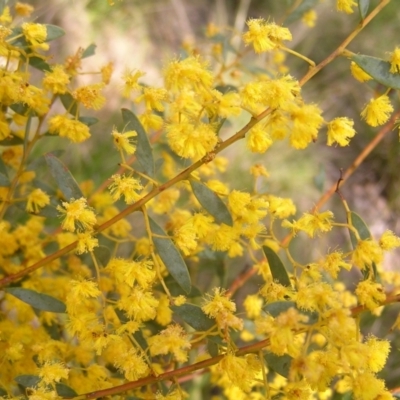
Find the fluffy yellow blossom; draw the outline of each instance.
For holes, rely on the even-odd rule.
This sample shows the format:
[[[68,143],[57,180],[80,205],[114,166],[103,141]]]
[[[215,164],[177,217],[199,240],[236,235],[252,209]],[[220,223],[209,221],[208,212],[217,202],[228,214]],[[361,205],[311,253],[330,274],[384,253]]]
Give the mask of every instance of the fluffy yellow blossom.
[[[390,72],[394,74],[396,73],[400,73],[400,48],[398,47],[396,47],[394,51],[391,53],[390,54],[390,62],[391,66],[390,68]]]
[[[29,17],[34,10],[34,7],[33,7],[27,3],[17,2],[15,5],[15,11],[19,16],[28,17]]]
[[[343,253],[339,251],[334,251],[336,252],[329,253],[326,257],[324,261],[322,263],[322,268],[330,274],[333,278],[337,278],[337,276],[341,268],[348,270],[352,269],[351,268],[351,264],[344,261],[343,258]]]
[[[155,278],[155,272],[153,269],[153,262],[148,259],[143,259],[138,261],[120,258],[112,258],[107,265],[106,270],[110,272],[118,284],[124,283],[131,287],[136,283],[144,289],[149,288]]]
[[[269,204],[269,212],[272,216],[280,219],[284,219],[296,213],[296,207],[293,202],[293,200],[289,198],[285,198],[277,197],[273,195],[268,195],[267,199]]]
[[[331,121],[327,124],[328,130],[327,134],[328,138],[327,143],[329,147],[336,142],[341,146],[346,146],[349,144],[350,138],[354,137],[355,133],[356,133],[353,127],[354,121],[344,117],[338,117]]]
[[[297,294],[296,301],[297,304],[301,309],[313,311],[323,312],[330,308],[336,308],[340,306],[338,294],[328,283],[322,282],[316,282],[311,284],[305,285],[300,287]]]
[[[39,368],[39,375],[41,378],[43,383],[52,385],[56,382],[60,382],[61,379],[68,379],[69,370],[66,366],[60,363],[55,363],[47,362]]]
[[[87,108],[97,110],[101,109],[105,103],[106,100],[104,96],[101,91],[104,87],[104,83],[100,82],[102,83],[98,83],[81,87],[72,92],[72,96],[79,102],[83,104]]]
[[[311,28],[315,26],[316,21],[317,17],[317,12],[316,14],[315,10],[311,9],[312,10],[309,10],[302,15],[302,22],[307,26]]]
[[[134,347],[130,346],[129,347],[124,343],[119,346],[113,343],[110,357],[115,367],[123,373],[125,377],[128,381],[134,381],[146,376],[150,373],[150,369],[139,350]]]
[[[164,121],[162,117],[158,115],[151,112],[144,112],[143,114],[139,115],[139,119],[145,130],[147,133],[150,129],[157,130],[158,130],[162,128],[164,124]]]
[[[72,142],[79,143],[84,141],[90,137],[90,132],[88,126],[77,120],[70,120],[67,116],[63,115],[56,115],[50,119],[49,124],[49,131],[52,135],[58,133],[62,137],[66,137],[72,141]]]
[[[354,78],[360,82],[364,82],[374,79],[362,69],[353,61],[352,61],[350,65],[351,74],[352,74]]]
[[[245,308],[248,318],[253,319],[258,317],[262,314],[261,313],[263,302],[262,298],[257,295],[248,295],[244,301],[243,304]]]
[[[269,173],[267,170],[264,165],[258,164],[254,164],[250,169],[250,173],[256,178],[263,176],[267,178],[271,175]]]
[[[133,144],[132,138],[136,137],[138,132],[134,131],[127,131],[122,133],[118,132],[115,128],[112,131],[113,141],[118,150],[123,151],[124,151],[128,154],[133,154],[136,150],[136,146],[134,142]]]
[[[182,252],[186,256],[190,255],[197,247],[197,239],[196,230],[191,219],[173,232],[173,238],[175,243]]]
[[[166,326],[170,324],[172,320],[172,310],[170,306],[170,298],[166,295],[161,295],[159,298],[159,303],[156,310],[157,314],[156,318],[156,322],[162,326]]]
[[[45,76],[43,79],[43,87],[47,90],[55,94],[62,94],[66,93],[67,89],[67,84],[68,86],[70,80],[70,76],[66,73],[63,65],[55,65],[51,67],[51,71],[45,71]]]
[[[114,68],[113,64],[114,63],[110,62],[109,63],[101,68],[101,70],[102,82],[107,85],[110,83],[111,78]]]
[[[361,113],[361,117],[366,120],[367,124],[374,127],[385,124],[389,120],[390,115],[393,111],[393,107],[388,96],[387,95],[383,95],[375,99],[371,99],[369,103],[365,107]]]
[[[93,210],[87,206],[87,200],[83,197],[79,199],[73,199],[69,202],[62,202],[62,207],[57,205],[57,210],[64,215],[64,220],[62,223],[62,228],[73,233],[76,229],[81,230],[91,230],[96,223],[96,218],[95,214]]]
[[[142,94],[135,99],[135,103],[144,102],[147,111],[155,110],[160,112],[164,111],[164,106],[162,102],[167,100],[167,90],[163,88],[144,87]]]
[[[155,319],[159,302],[154,296],[152,291],[144,290],[136,286],[134,286],[128,295],[122,297],[118,300],[117,304],[120,309],[124,310],[129,317],[138,322],[140,322]]]
[[[290,222],[287,220],[283,221],[282,226],[284,227],[291,228],[295,235],[298,231],[303,231],[312,237],[321,232],[327,232],[331,230],[333,226],[332,224],[333,214],[331,211],[326,211],[321,213],[315,212],[314,214],[304,213],[302,217],[298,220],[294,222]]]
[[[166,214],[171,211],[174,206],[179,198],[181,193],[178,189],[174,188],[170,188],[163,191],[157,196],[157,200],[150,203],[151,209],[157,214]]]
[[[243,321],[237,317],[233,314],[236,310],[236,304],[232,301],[226,296],[225,291],[220,288],[214,288],[213,295],[209,295],[208,298],[202,308],[205,314],[206,314],[211,318],[215,319],[219,329],[224,330],[231,328],[238,330],[242,329],[243,325]]]
[[[360,304],[366,306],[370,311],[380,306],[382,302],[387,298],[384,292],[381,284],[372,281],[368,279],[360,282],[357,286],[355,293],[359,300]]]
[[[273,143],[272,139],[265,128],[262,124],[258,124],[249,130],[246,136],[247,145],[250,150],[255,153],[262,153],[266,152]]]
[[[246,44],[252,44],[256,53],[266,52],[280,47],[282,41],[288,41],[292,40],[292,36],[288,28],[281,27],[273,23],[267,23],[264,19],[260,18],[258,19],[251,19],[247,21],[248,28],[249,30],[243,35],[243,39]]]
[[[98,239],[94,238],[91,232],[77,232],[77,242],[76,253],[78,254],[82,254],[88,252],[92,252],[96,246],[97,248],[98,246]]]
[[[200,123],[196,125],[184,121],[180,123],[169,124],[166,129],[167,133],[168,142],[172,150],[178,155],[184,158],[189,158],[198,159],[204,156],[209,152],[213,150],[218,142],[214,127],[210,124]]]
[[[181,326],[176,324],[172,324],[158,334],[153,336],[148,339],[151,356],[161,355],[165,355],[169,353],[172,353],[178,362],[183,362],[187,361],[188,357],[188,351],[191,346],[188,336],[184,330]]]
[[[50,197],[44,192],[40,189],[34,189],[28,196],[26,208],[27,212],[34,213],[36,213],[40,212],[40,209],[50,204]]]
[[[344,12],[348,14],[350,14],[354,12],[353,7],[357,7],[357,3],[353,0],[337,0],[336,3],[336,7],[338,11]]]
[[[382,249],[377,242],[369,239],[363,240],[358,241],[357,245],[353,252],[352,257],[352,263],[358,267],[358,268],[363,269],[367,266],[372,266],[373,262],[377,265],[381,263],[383,259],[383,253]]]
[[[28,43],[30,43],[34,49],[36,48],[44,50],[48,50],[49,46],[45,41],[47,37],[47,30],[45,25],[34,23],[29,23],[27,22],[22,24],[22,31]]]
[[[392,231],[388,230],[384,232],[379,241],[379,244],[382,249],[386,251],[396,249],[394,248],[400,247],[400,238],[393,233]]]
[[[114,201],[117,201],[120,197],[124,196],[126,204],[131,204],[140,199],[141,195],[137,191],[143,190],[143,187],[139,180],[134,177],[116,174],[110,178],[114,181],[109,187],[112,196]]]

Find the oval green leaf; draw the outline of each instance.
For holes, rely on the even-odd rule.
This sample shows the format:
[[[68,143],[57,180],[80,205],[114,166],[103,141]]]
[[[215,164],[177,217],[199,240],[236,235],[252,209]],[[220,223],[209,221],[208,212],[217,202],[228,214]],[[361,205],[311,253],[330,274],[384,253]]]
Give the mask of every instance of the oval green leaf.
[[[58,26],[53,25],[49,24],[45,24],[46,29],[47,33],[46,38],[46,42],[49,42],[65,35],[65,31],[61,28]]]
[[[62,397],[68,398],[72,398],[78,396],[78,394],[69,386],[65,384],[61,383],[56,383],[55,386],[57,394]]]
[[[178,316],[189,325],[197,331],[206,331],[212,328],[216,324],[214,320],[209,318],[202,310],[199,306],[190,303],[186,303],[180,306],[172,306],[172,309],[177,316]]]
[[[286,378],[288,378],[291,364],[293,358],[288,355],[279,356],[273,353],[267,352],[264,357],[265,360],[268,368],[273,370],[277,373],[281,375]]]
[[[268,261],[269,266],[273,279],[282,285],[287,287],[291,287],[291,282],[288,274],[286,270],[284,265],[277,254],[269,247],[263,245],[262,249]]]
[[[201,205],[209,214],[213,216],[216,222],[220,224],[224,223],[225,224],[231,226],[233,225],[233,221],[230,213],[227,207],[223,201],[219,197],[215,192],[202,183],[198,182],[194,180],[190,180],[191,187],[195,196]]]
[[[369,56],[363,55],[353,54],[350,58],[362,69],[372,77],[378,82],[385,86],[395,89],[400,90],[400,74],[392,74],[390,71],[390,63],[381,59]]]
[[[43,293],[39,293],[34,290],[18,287],[5,288],[6,292],[16,297],[22,301],[26,303],[39,310],[52,312],[57,313],[66,313],[66,308],[65,304],[61,301],[53,297]]]
[[[69,201],[72,199],[78,199],[84,196],[83,195],[82,192],[77,183],[68,169],[60,160],[51,153],[46,153],[44,157],[52,175],[56,181],[59,188],[63,194],[66,200]]]
[[[368,0],[358,0],[358,7],[361,19],[362,20],[364,20],[367,15],[369,9],[370,1]]]
[[[361,240],[365,240],[373,238],[372,237],[368,227],[364,221],[357,213],[351,211],[350,216],[351,220],[351,224],[357,231],[359,235]],[[349,230],[351,242],[354,250],[356,248],[358,241],[353,231]],[[349,223],[350,225],[350,221],[346,221]]]
[[[109,248],[105,246],[101,245],[100,245],[93,250],[96,260],[100,263],[102,267],[106,267],[111,257],[111,252]]]
[[[86,116],[82,116],[78,118],[79,121],[86,125],[90,127],[91,126],[95,124],[99,121],[98,118],[94,117]]]
[[[153,237],[153,242],[157,251],[157,252],[171,275],[180,286],[187,294],[191,292],[191,281],[188,269],[180,253],[172,241],[158,224],[149,217],[150,228],[153,233],[161,237]]]
[[[68,112],[72,115],[78,115],[78,108],[76,100],[73,98],[71,94],[67,92],[68,93],[66,93],[59,95],[61,101],[63,105],[67,112]]]
[[[144,173],[150,177],[154,177],[154,169],[155,171],[154,163],[153,154],[152,150],[148,136],[141,123],[134,113],[127,109],[122,109],[122,115],[125,126],[125,131],[136,131],[137,135],[137,149],[135,154],[140,165]]]
[[[97,46],[96,44],[92,43],[83,51],[81,58],[86,58],[94,55],[96,50]]]
[[[4,139],[5,140],[0,141],[0,146],[10,146],[21,145],[23,144],[23,140],[21,138],[11,135]]]
[[[30,65],[35,68],[42,71],[46,71],[51,72],[51,68],[49,64],[41,58],[36,56],[32,56],[28,58],[29,62],[29,66]]]
[[[42,379],[38,376],[34,375],[20,375],[14,378],[14,380],[20,385],[25,388],[36,387],[39,383],[41,380]]]

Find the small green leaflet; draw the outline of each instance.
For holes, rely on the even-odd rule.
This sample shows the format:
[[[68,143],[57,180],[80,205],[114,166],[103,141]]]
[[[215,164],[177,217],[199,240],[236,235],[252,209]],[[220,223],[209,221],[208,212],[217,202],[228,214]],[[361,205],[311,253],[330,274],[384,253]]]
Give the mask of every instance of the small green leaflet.
[[[365,240],[373,238],[372,237],[368,227],[361,217],[356,213],[351,211],[350,215],[351,221],[352,226],[356,229],[359,235],[361,240]],[[352,230],[349,230],[351,242],[354,250],[357,246],[357,242],[358,242],[356,237]],[[350,220],[346,222],[350,223]]]
[[[65,35],[65,31],[61,28],[57,26],[49,24],[45,24],[46,29],[47,33],[46,38],[46,42],[49,42],[61,37]]]
[[[267,352],[264,357],[265,360],[268,368],[273,370],[284,377],[288,377],[290,369],[292,359],[293,358],[288,355],[279,356],[273,353]]]
[[[224,223],[225,224],[231,226],[233,225],[233,221],[230,213],[227,207],[223,201],[219,197],[215,192],[202,183],[198,182],[194,180],[190,180],[191,187],[195,196],[201,205],[209,214],[213,216],[216,222],[220,224]]]
[[[102,267],[106,267],[111,257],[111,252],[109,248],[105,246],[101,245],[97,247],[96,247],[93,252],[96,259],[101,265]]]
[[[267,259],[273,279],[279,283],[284,286],[291,287],[291,282],[287,272],[284,265],[277,254],[269,247],[263,245],[262,249]]]
[[[153,155],[152,150],[148,136],[137,116],[128,109],[122,109],[122,113],[123,119],[125,126],[125,131],[136,131],[137,135],[137,148],[136,153],[137,159],[145,174],[152,178],[154,177],[154,173],[155,169]]]
[[[363,21],[367,15],[369,9],[370,1],[368,0],[358,0],[358,7],[361,19]]]
[[[89,57],[95,54],[95,53],[97,46],[96,44],[92,43],[84,50],[81,57],[82,59],[85,58]]]
[[[29,64],[30,65],[35,68],[42,71],[46,71],[51,72],[51,68],[49,64],[42,58],[36,56],[32,56],[28,58]]]
[[[171,275],[180,286],[187,294],[191,292],[191,279],[186,265],[180,253],[173,242],[156,222],[149,217],[150,228],[153,234],[158,235],[153,237],[153,241],[158,254]],[[163,237],[156,237],[161,236]]]
[[[41,381],[41,377],[34,375],[18,375],[14,380],[20,385],[25,388],[32,388],[37,386]],[[56,391],[59,396],[67,398],[68,397],[74,397],[79,395],[70,387],[62,383],[56,383],[55,386]]]
[[[77,115],[78,113],[77,103],[75,99],[73,98],[71,94],[67,92],[68,93],[66,93],[59,95],[61,101],[66,111],[72,115]]]
[[[372,77],[378,82],[385,86],[395,89],[400,90],[400,74],[394,74],[390,72],[390,63],[381,59],[365,55],[353,54],[350,58],[362,69]]]
[[[22,301],[26,303],[39,310],[52,312],[57,313],[66,313],[66,308],[65,304],[61,301],[51,296],[41,293],[39,293],[33,290],[18,287],[5,288],[6,292],[16,297]]]
[[[183,319],[186,323],[192,327],[197,331],[206,331],[212,328],[216,323],[216,322],[208,317],[202,310],[199,306],[190,303],[186,303],[180,306],[172,306],[172,309],[176,315]]]
[[[69,201],[72,199],[80,199],[83,195],[81,190],[79,186],[66,166],[56,157],[51,153],[46,153],[44,157],[52,175],[56,181],[59,188],[63,194],[66,200]]]

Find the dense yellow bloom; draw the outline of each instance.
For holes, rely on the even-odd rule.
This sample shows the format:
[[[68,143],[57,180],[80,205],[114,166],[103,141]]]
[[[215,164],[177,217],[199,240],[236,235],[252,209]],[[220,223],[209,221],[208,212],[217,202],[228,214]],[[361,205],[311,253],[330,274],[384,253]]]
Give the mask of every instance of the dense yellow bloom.
[[[40,210],[42,208],[49,204],[50,204],[50,197],[44,192],[40,189],[34,189],[28,196],[26,210],[31,213],[38,213]]]
[[[19,16],[28,17],[29,17],[34,10],[34,7],[33,7],[27,3],[17,2],[15,5],[15,11]]]
[[[42,379],[42,382],[46,384],[53,384],[56,382],[60,382],[61,379],[68,379],[69,370],[64,364],[58,363],[47,362],[39,368],[39,375]]]
[[[45,50],[48,50],[49,46],[45,41],[47,37],[47,30],[45,25],[34,23],[29,23],[27,22],[22,24],[22,30],[25,37],[27,41],[31,44],[33,48],[37,48]]]
[[[66,137],[73,142],[78,143],[82,142],[90,137],[90,132],[88,126],[77,120],[70,120],[67,116],[63,115],[56,115],[50,119],[49,124],[49,132],[53,134],[57,133],[62,137]]]
[[[355,293],[359,300],[360,304],[366,306],[370,311],[380,306],[386,298],[386,296],[384,292],[381,284],[372,281],[368,279],[360,282],[357,286]]]
[[[224,290],[220,288],[213,288],[213,295],[209,295],[209,298],[205,302],[205,303],[202,307],[202,309],[210,318],[215,319],[219,329],[224,330],[231,328],[238,330],[242,329],[243,325],[243,321],[237,317],[233,314],[236,310],[236,306],[234,302],[227,297]]]
[[[314,214],[304,213],[302,217],[298,220],[292,223],[287,220],[283,221],[282,226],[284,227],[291,228],[294,234],[299,231],[303,231],[312,237],[321,232],[327,232],[331,230],[333,226],[332,224],[333,214],[331,211],[326,211],[321,213],[315,212]]]
[[[57,210],[63,214],[64,214],[64,220],[62,223],[62,228],[73,233],[76,229],[81,230],[91,230],[96,223],[96,217],[94,212],[91,208],[87,206],[87,200],[83,197],[77,200],[73,199],[68,202],[62,202],[62,207],[57,205]]]
[[[248,295],[244,301],[243,304],[245,308],[248,318],[253,319],[258,317],[261,315],[262,305],[263,307],[263,302],[262,298],[257,295]]]
[[[127,131],[122,133],[118,132],[115,128],[112,131],[113,141],[118,150],[123,151],[124,151],[128,154],[133,154],[136,150],[136,145],[132,142],[132,138],[137,136],[137,132],[135,131]]]
[[[232,212],[236,219],[242,222],[249,223],[255,223],[264,218],[267,214],[268,206],[268,202],[265,198],[261,197],[257,198],[252,198],[250,194],[245,192],[242,192],[234,190],[229,195],[229,206]]]
[[[126,283],[128,286],[133,287],[135,283],[139,284],[143,289],[149,288],[155,278],[155,272],[153,269],[153,262],[148,259],[144,259],[139,261],[131,260],[120,258],[112,258],[109,262],[106,268],[111,274],[115,279],[118,284]]]
[[[269,149],[273,142],[270,136],[266,130],[265,126],[262,126],[262,124],[258,124],[251,128],[247,134],[246,139],[248,148],[253,152],[258,153],[263,153]]]
[[[390,62],[391,66],[390,68],[390,72],[394,74],[396,73],[400,73],[400,48],[398,47],[396,47],[394,51],[391,53],[390,54]]]
[[[353,0],[337,0],[336,3],[336,7],[338,11],[340,11],[350,14],[354,12],[353,7],[357,7],[357,3]]]
[[[271,175],[269,173],[267,170],[264,165],[258,164],[254,164],[250,169],[250,173],[256,178],[263,176],[267,178]]]
[[[327,143],[329,147],[336,142],[341,146],[346,146],[349,144],[350,138],[354,137],[355,133],[356,133],[353,127],[354,121],[344,117],[338,117],[328,123],[328,130],[327,134],[328,138]]]
[[[179,198],[181,193],[178,189],[174,188],[170,188],[163,191],[158,195],[156,200],[148,203],[156,214],[165,214],[171,211],[171,210],[176,203]]]
[[[307,26],[311,28],[315,26],[315,24],[317,17],[317,12],[316,14],[315,10],[311,9],[304,13],[302,17],[302,22]]]
[[[357,245],[353,252],[352,257],[352,263],[358,267],[358,268],[363,269],[367,266],[372,266],[373,262],[377,265],[381,263],[383,259],[383,253],[382,249],[377,242],[372,240],[368,239],[366,240],[362,240],[358,241]]]
[[[197,239],[196,230],[191,219],[184,224],[178,228],[174,230],[173,235],[174,242],[183,253],[186,256],[190,255],[197,247]]]
[[[116,174],[111,177],[113,182],[109,187],[112,196],[114,201],[118,201],[117,200],[124,195],[126,204],[131,204],[140,199],[141,195],[137,191],[143,190],[143,187],[139,180],[130,176],[127,176]]]
[[[76,253],[78,254],[82,254],[88,252],[92,252],[96,246],[97,248],[98,246],[98,241],[97,239],[93,237],[92,233],[90,231],[88,232],[77,232],[77,242]]]
[[[134,381],[139,379],[148,375],[150,371],[150,369],[139,350],[134,347],[130,346],[128,347],[125,343],[120,346],[116,346],[116,343],[114,343],[109,347],[114,347],[110,352],[112,361],[117,368],[124,374],[125,378],[129,381]]]
[[[390,115],[393,111],[393,107],[388,96],[387,95],[383,95],[375,99],[371,99],[370,101],[361,112],[361,117],[366,120],[367,124],[371,126],[375,127],[379,125],[382,125],[388,121]]]
[[[159,302],[154,296],[152,291],[142,289],[135,285],[127,296],[123,296],[117,303],[118,307],[126,312],[129,317],[138,322],[146,321],[151,320],[155,318],[157,313],[157,309]]]
[[[370,81],[368,80],[374,79],[362,69],[353,61],[352,61],[350,65],[351,74],[352,74],[355,79],[361,82]]]
[[[388,230],[382,234],[382,235],[379,241],[379,244],[382,249],[386,251],[396,249],[394,248],[400,247],[400,238],[393,233],[392,231]]]
[[[213,126],[209,124],[201,123],[194,125],[186,121],[174,124],[169,124],[166,129],[167,133],[168,142],[172,150],[178,155],[184,158],[189,158],[198,159],[204,156],[209,152],[213,150],[218,143],[218,139]]]
[[[264,19],[260,18],[258,19],[251,19],[247,21],[247,23],[249,30],[243,35],[243,39],[246,44],[252,44],[256,53],[266,52],[280,47],[282,41],[288,41],[292,40],[292,36],[288,28],[281,27],[273,23],[267,23]]]
[[[280,219],[284,219],[296,213],[296,207],[293,202],[293,200],[289,198],[285,198],[277,197],[273,195],[268,195],[267,199],[269,204],[269,212],[272,216]]]
[[[351,268],[351,264],[344,261],[342,252],[338,251],[334,251],[336,252],[329,253],[326,257],[324,261],[322,263],[322,268],[330,274],[333,278],[337,278],[337,276],[340,270],[340,268],[345,268],[343,269],[350,270]]]
[[[161,129],[164,125],[164,121],[162,117],[158,115],[151,112],[145,112],[142,114],[138,116],[140,117],[138,117],[146,132],[150,130],[150,129],[157,130]]]
[[[45,70],[45,76],[43,79],[43,86],[46,90],[50,91],[55,94],[62,94],[66,93],[67,89],[67,84],[68,86],[70,80],[70,76],[66,73],[63,65],[55,65],[51,67],[51,72]]]
[[[186,88],[190,88],[200,92],[205,88],[211,88],[213,81],[213,75],[208,69],[208,63],[199,57],[190,56],[182,60],[174,60],[169,62],[163,71],[165,84],[166,89],[176,92]]]
[[[338,297],[338,293],[333,290],[332,286],[327,283],[323,282],[316,282],[311,284],[305,285],[300,287],[297,294],[296,301],[297,304],[301,309],[313,311],[324,312],[331,308],[338,308],[340,304]]]
[[[290,144],[297,149],[304,149],[313,141],[317,140],[318,131],[322,124],[323,123],[322,112],[319,107],[314,104],[305,104],[301,106],[294,105],[290,107],[290,115],[293,122],[290,138]]]
[[[148,339],[151,356],[161,355],[165,355],[169,353],[172,353],[178,362],[186,362],[188,358],[188,351],[191,347],[190,340],[189,342],[188,336],[184,330],[181,326],[176,324],[172,324],[158,334],[153,336]]]
[[[86,108],[90,108],[96,110],[101,109],[105,103],[106,100],[104,96],[101,92],[105,85],[102,81],[101,83],[94,84],[81,87],[72,92],[72,96],[79,102],[83,104]]]
[[[114,66],[112,62],[109,62],[109,63],[101,68],[101,70],[102,82],[107,85],[110,83],[111,78],[114,68]]]

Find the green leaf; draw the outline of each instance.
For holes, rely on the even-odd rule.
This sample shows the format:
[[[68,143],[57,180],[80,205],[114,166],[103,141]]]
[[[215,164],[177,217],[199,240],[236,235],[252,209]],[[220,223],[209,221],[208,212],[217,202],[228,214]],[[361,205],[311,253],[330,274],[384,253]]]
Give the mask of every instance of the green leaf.
[[[172,241],[155,221],[149,218],[150,227],[153,234],[164,237],[159,237],[153,236],[153,241],[156,249],[162,261],[171,275],[184,291],[188,294],[191,290],[191,282],[189,273],[186,265],[180,253]]]
[[[152,150],[148,136],[141,123],[134,113],[127,109],[122,109],[122,115],[125,126],[125,130],[128,131],[134,130],[137,134],[137,148],[136,153],[137,159],[139,163],[142,168],[144,173],[150,177],[154,177],[154,171],[155,171],[153,155]]]
[[[100,245],[94,249],[94,254],[96,258],[96,260],[103,266],[101,267],[106,267],[111,257],[111,252],[109,248],[105,246]]]
[[[82,116],[78,118],[79,121],[86,125],[90,127],[91,126],[95,124],[99,121],[98,118],[89,116]]]
[[[392,74],[390,71],[391,64],[388,62],[381,59],[369,56],[363,55],[353,54],[350,58],[362,69],[372,77],[378,82],[385,86],[395,89],[400,90],[400,74]]]
[[[286,19],[284,22],[286,26],[287,25],[294,22],[299,19],[302,18],[305,13],[311,9],[317,4],[318,0],[304,0]]]
[[[47,33],[46,38],[46,42],[49,42],[54,40],[65,35],[65,31],[61,28],[58,26],[53,25],[49,24],[45,24],[46,29]]]
[[[8,397],[8,392],[4,389],[1,387],[0,388],[0,397]]]
[[[209,338],[207,341],[207,350],[211,357],[215,357],[219,355],[219,348],[218,344],[213,341]]]
[[[72,389],[72,388],[65,384],[61,383],[56,383],[55,386],[57,394],[62,397],[71,398],[77,396],[79,395]]]
[[[72,115],[78,115],[78,106],[76,101],[72,96],[70,93],[66,93],[59,95],[61,101],[63,105],[67,112],[68,112]]]
[[[36,56],[33,56],[28,58],[29,64],[30,65],[35,68],[42,71],[46,71],[51,72],[51,68],[49,64],[41,58]]]
[[[195,196],[201,205],[209,214],[213,216],[216,222],[220,224],[224,223],[225,224],[231,226],[233,225],[233,221],[230,213],[227,207],[223,201],[219,197],[215,192],[202,183],[198,182],[194,180],[190,180],[191,187]]]
[[[317,174],[314,176],[313,181],[316,188],[322,193],[324,190],[326,178],[326,174],[325,169],[323,164],[321,163],[319,166],[319,170]]]
[[[214,88],[223,94],[225,94],[231,92],[236,92],[238,91],[237,87],[229,84],[225,85],[218,85]]]
[[[41,380],[42,379],[38,376],[34,375],[20,375],[14,378],[14,380],[20,385],[25,388],[32,387],[36,387],[39,383]]]
[[[262,249],[268,261],[269,266],[273,279],[279,283],[284,286],[291,287],[291,282],[288,274],[286,270],[284,265],[277,254],[269,247],[263,245]]]
[[[29,45],[25,38],[24,34],[23,36],[21,25],[12,29],[12,33],[7,39],[7,43],[8,41],[11,45],[16,47],[25,49],[29,47]]]
[[[39,212],[33,215],[42,216],[48,218],[57,218],[61,215],[60,214],[55,205],[48,205],[42,208],[41,208]]]
[[[351,221],[352,226],[356,229],[362,241],[363,240],[371,239],[372,237],[368,227],[361,217],[356,213],[351,211],[350,215]],[[358,241],[353,231],[349,230],[351,242],[353,247],[354,250],[357,246]],[[350,220],[346,222],[350,223]]]
[[[206,331],[212,328],[216,323],[214,320],[209,318],[202,310],[199,306],[192,304],[186,303],[180,306],[173,306],[171,307],[174,313],[178,316],[197,331]]]
[[[94,55],[96,50],[97,46],[96,44],[92,43],[83,51],[81,58],[86,58]]]
[[[273,353],[267,352],[264,357],[265,360],[268,368],[273,370],[277,373],[281,375],[286,378],[288,378],[290,369],[291,361],[292,363],[293,358],[288,355],[279,356]]]
[[[52,175],[56,181],[59,188],[63,194],[66,200],[69,201],[72,199],[79,199],[83,196],[82,192],[77,183],[68,169],[60,160],[51,153],[46,153],[44,157]]]
[[[18,287],[5,288],[6,292],[16,297],[22,301],[26,303],[39,310],[52,312],[57,313],[66,313],[66,308],[65,304],[61,301],[51,296],[41,293],[39,293],[33,290]]]
[[[23,115],[25,115],[29,109],[29,108],[26,104],[20,103],[14,103],[9,106],[12,110],[18,114]]]
[[[358,0],[358,7],[361,19],[362,20],[364,20],[367,15],[369,9],[370,1],[368,0]]]

